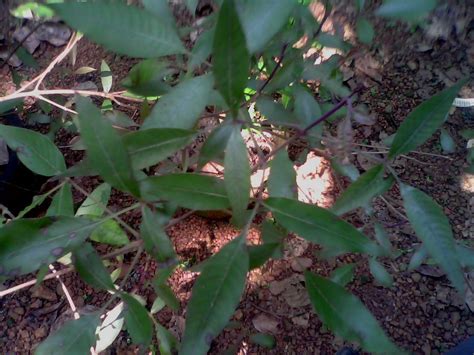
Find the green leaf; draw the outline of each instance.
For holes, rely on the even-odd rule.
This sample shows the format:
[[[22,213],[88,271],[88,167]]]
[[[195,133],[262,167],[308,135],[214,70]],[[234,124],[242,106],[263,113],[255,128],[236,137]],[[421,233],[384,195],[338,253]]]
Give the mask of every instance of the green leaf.
[[[95,331],[100,322],[99,314],[87,314],[81,316],[78,320],[68,320],[60,329],[51,335],[36,348],[35,355],[57,355],[61,354],[68,355],[82,355],[90,353],[90,349],[95,343]]]
[[[321,109],[319,105],[315,99],[314,99],[313,95],[299,85],[296,85],[294,89],[295,103],[295,114],[297,118],[301,124],[301,129],[306,127],[322,115]],[[320,137],[322,132],[323,125],[319,125],[310,131],[313,136]]]
[[[165,302],[167,306],[171,308],[174,312],[178,312],[180,308],[180,303],[170,287],[163,281],[162,283],[159,279],[155,279],[154,286],[155,292],[157,295],[159,297]]]
[[[190,13],[194,16],[199,0],[185,0],[186,7],[187,7]]]
[[[164,77],[169,73],[166,62],[153,59],[148,59],[140,62],[133,67],[126,78],[122,81],[122,85],[134,94],[144,96],[153,96],[162,95],[169,91],[170,89],[169,85],[164,81]]]
[[[447,117],[448,113],[457,94],[462,87],[467,83],[467,79],[465,79],[444,90],[418,106],[411,112],[398,129],[395,137],[389,152],[389,158],[393,158],[398,155],[410,152],[426,141],[443,124]]]
[[[46,216],[60,216],[60,215],[64,216],[73,217],[74,215],[74,209],[72,193],[71,185],[69,183],[65,183],[59,190],[55,195],[52,201],[50,206],[47,211]]]
[[[269,121],[273,124],[285,126],[298,126],[298,122],[292,113],[288,111],[279,103],[274,102],[273,99],[266,97],[262,96],[257,99],[256,104],[259,111]]]
[[[360,174],[358,169],[352,164],[351,163],[347,164],[344,164],[338,161],[339,160],[335,157],[331,159],[331,166],[335,171],[337,173],[340,175],[348,177],[351,181],[355,181],[359,178]]]
[[[151,201],[161,199],[168,199],[183,207],[195,210],[220,210],[230,207],[230,203],[225,190],[224,181],[215,177],[204,175],[185,173],[150,177],[141,182],[141,190],[145,199]]]
[[[418,268],[428,256],[428,252],[425,247],[422,244],[415,252],[412,256],[409,263],[408,268],[409,271],[412,271]]]
[[[125,147],[120,138],[109,122],[103,118],[100,112],[92,103],[89,99],[78,96],[76,100],[79,114],[81,136],[86,147],[87,147],[88,159],[92,167],[109,183],[120,190],[130,192],[137,197],[139,193],[138,186],[133,176],[131,163]]]
[[[356,208],[364,206],[370,202],[375,197],[387,191],[393,183],[393,178],[391,175],[388,179],[383,179],[383,165],[377,165],[364,173],[343,192],[331,209],[334,214],[341,215]]]
[[[281,197],[292,198],[297,197],[297,192],[296,173],[294,169],[292,161],[289,158],[286,150],[282,150],[275,155],[270,164],[271,168],[268,180],[268,190],[271,197]]]
[[[115,290],[115,288],[109,273],[105,267],[100,257],[90,243],[84,243],[81,247],[77,248],[73,253],[72,259],[76,270],[84,281],[95,288],[106,290]]]
[[[299,53],[289,57],[288,59],[284,60],[282,68],[278,70],[273,78],[265,88],[264,91],[266,93],[271,93],[278,90],[285,88],[292,83],[300,80],[303,69],[303,61]]]
[[[37,132],[27,129],[17,127],[2,125],[0,123],[0,138],[4,139],[10,149],[16,152],[21,162],[29,169],[35,173],[46,176],[53,176],[61,173],[65,171],[66,167],[63,156],[59,150],[49,138]]]
[[[94,189],[84,201],[78,209],[76,213],[76,216],[88,215],[91,216],[101,217],[104,213],[110,197],[111,191],[111,186],[106,183],[102,183]]]
[[[239,228],[245,224],[247,217],[246,211],[249,203],[251,186],[250,177],[250,165],[246,146],[240,131],[240,125],[234,125],[232,133],[228,141],[225,154],[224,167],[224,181],[227,194],[232,208],[234,220]]]
[[[269,334],[259,333],[255,334],[250,335],[250,341],[255,344],[257,344],[264,347],[269,349],[273,349],[275,347],[276,343],[275,337]]]
[[[160,355],[172,355],[173,351],[177,349],[178,342],[174,335],[159,323],[156,323],[155,326],[156,330],[156,334],[159,344]]]
[[[113,80],[112,75],[110,68],[107,63],[103,60],[102,59],[101,66],[101,81],[104,93],[108,93],[112,87]]]
[[[25,219],[15,220],[0,228],[0,276],[5,276],[12,277],[31,272],[36,270],[45,264],[49,265],[64,255],[70,252],[82,244],[96,224],[85,218],[57,217],[45,217],[36,219]]]
[[[392,249],[393,249],[391,244],[390,239],[386,232],[380,223],[376,222],[374,224],[375,238],[381,247],[384,251],[386,256],[390,256],[392,253]]]
[[[265,264],[265,262],[269,260],[281,247],[281,243],[266,243],[259,245],[253,245],[248,247],[249,255],[249,269],[252,270],[260,267]]]
[[[156,297],[156,298],[152,305],[150,312],[150,314],[155,314],[162,310],[166,305],[166,304],[160,297]]]
[[[371,273],[377,282],[382,285],[386,287],[391,287],[393,284],[393,278],[387,271],[384,266],[380,263],[374,258],[370,258],[369,261],[369,268]]]
[[[203,167],[208,161],[216,160],[219,156],[223,154],[233,130],[233,125],[228,121],[223,123],[219,126],[213,130],[202,147],[199,153],[199,167]]]
[[[157,21],[156,17],[146,11],[133,6],[129,6],[121,2],[98,2],[88,1],[86,2],[71,2],[48,4],[58,16],[64,20],[67,24],[83,33],[92,40],[117,53],[135,57],[149,58],[175,54],[183,54],[185,50],[175,30],[164,22]]]
[[[16,107],[23,103],[23,98],[19,98],[21,99],[14,99],[0,102],[0,114],[4,113],[11,110]]]
[[[170,8],[168,0],[141,0],[142,3],[146,10],[150,11],[154,16],[158,18],[160,22],[176,30],[176,25],[175,18]]]
[[[372,25],[366,18],[362,17],[357,20],[356,27],[357,36],[360,41],[365,44],[369,45],[371,44],[373,40],[375,35],[373,26]]]
[[[340,285],[340,286],[344,287],[349,283],[353,281],[354,277],[355,264],[346,264],[336,269],[332,272],[330,276],[330,280],[335,283]]]
[[[456,150],[456,144],[454,140],[447,130],[442,128],[440,131],[440,143],[444,153],[450,154],[455,152]]]
[[[254,53],[264,48],[267,43],[273,38],[288,21],[290,15],[298,2],[291,0],[281,0],[270,2],[266,0],[245,0],[236,2],[237,11],[240,19],[245,36],[248,49],[250,53]]]
[[[350,224],[340,219],[334,214],[325,209],[316,206],[285,198],[275,198],[271,197],[264,201],[264,205],[270,209],[277,221],[286,228],[311,242],[319,244],[327,248],[334,249],[340,253],[347,252],[353,252],[366,253],[377,257],[381,252],[380,248],[363,234]]]
[[[342,50],[343,52],[348,51],[351,47],[351,45],[343,40],[340,36],[332,34],[325,32],[323,32],[318,35],[317,40],[320,44],[324,47],[334,48]]]
[[[126,328],[131,337],[134,344],[141,345],[144,350],[151,342],[153,334],[153,324],[147,309],[135,298],[131,295],[124,293],[120,295],[126,305],[124,312],[124,316]]]
[[[214,40],[215,32],[215,27],[214,27],[206,31],[201,34],[194,45],[191,53],[191,57],[188,64],[189,69],[192,70],[196,68],[204,62],[211,54]]]
[[[149,208],[145,207],[142,210],[142,221],[140,229],[142,240],[143,238],[145,249],[160,263],[176,263],[177,259],[172,242],[166,233],[163,226],[158,218]]]
[[[183,148],[191,142],[196,133],[187,130],[172,128],[155,128],[132,132],[124,135],[122,139],[129,153],[132,163],[133,169],[138,170],[149,167],[156,164],[170,156],[178,150]]]
[[[235,8],[235,0],[224,0],[220,10],[215,31],[213,47],[213,71],[215,78],[217,88],[227,103],[233,115],[236,116],[239,107],[244,97],[244,90],[247,83],[250,64],[250,57],[246,45],[245,36]]]
[[[103,222],[93,230],[90,236],[91,240],[96,242],[101,243],[117,246],[122,246],[128,244],[129,240],[127,234],[123,231],[118,222],[112,219],[110,219]]]
[[[211,75],[205,75],[186,80],[173,87],[169,92],[159,99],[158,103],[153,108],[150,114],[142,125],[141,130],[152,128],[170,128],[193,129],[200,115],[205,107],[213,85],[213,80]]]
[[[460,263],[455,248],[455,244],[450,224],[448,219],[444,214],[442,209],[431,197],[419,190],[403,183],[400,187],[405,209],[409,220],[418,237],[422,240],[424,245],[430,254],[446,273],[449,279],[462,295],[463,294],[465,285]]]
[[[18,219],[22,218],[31,211],[35,208],[40,205],[49,197],[50,193],[50,192],[40,195],[34,196],[32,201],[30,205],[26,207],[21,211],[20,211],[16,217]]]
[[[111,310],[107,314],[100,326],[97,337],[98,339],[95,348],[96,353],[99,353],[105,350],[111,345],[121,332],[123,326],[124,320],[122,313],[124,305],[124,303],[120,302]]]
[[[203,270],[194,285],[191,298],[188,305],[184,336],[181,346],[181,354],[206,354],[213,340],[226,325],[238,304],[244,288],[249,264],[249,259],[244,236],[240,236],[226,245],[206,263]]]
[[[348,341],[355,341],[361,344],[368,353],[400,354],[402,353],[390,340],[379,325],[377,321],[360,300],[348,292],[341,286],[320,276],[305,272],[306,286],[311,302],[316,312],[323,323],[337,335]]]
[[[399,19],[407,21],[414,20],[421,18],[425,16],[437,6],[437,0],[419,0],[415,1],[397,0],[385,0],[384,2],[375,12],[376,15],[391,18]]]

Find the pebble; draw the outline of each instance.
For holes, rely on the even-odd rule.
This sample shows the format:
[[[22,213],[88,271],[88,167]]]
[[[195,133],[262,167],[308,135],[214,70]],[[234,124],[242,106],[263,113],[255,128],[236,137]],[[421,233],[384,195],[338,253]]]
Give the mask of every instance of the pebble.
[[[414,282],[419,282],[421,279],[421,275],[418,273],[413,273],[411,277]]]
[[[425,344],[421,347],[423,348],[421,349],[425,355],[430,355],[431,353],[431,346],[429,344]]]
[[[48,288],[42,285],[40,285],[34,289],[32,293],[32,297],[38,298],[53,302],[57,300],[57,294],[52,291]]]
[[[34,334],[35,338],[43,338],[47,335],[47,331],[45,327],[41,327],[37,329],[35,329]]]

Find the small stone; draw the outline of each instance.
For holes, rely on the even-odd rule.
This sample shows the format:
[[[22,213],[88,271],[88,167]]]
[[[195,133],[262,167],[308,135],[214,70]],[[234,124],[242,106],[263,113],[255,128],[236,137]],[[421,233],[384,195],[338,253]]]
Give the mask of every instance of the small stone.
[[[461,317],[460,313],[458,312],[453,312],[451,315],[451,322],[454,324],[458,323],[460,321]]]
[[[413,273],[411,277],[414,282],[419,282],[421,279],[421,275],[418,273]]]
[[[305,328],[308,327],[309,321],[309,313],[307,313],[302,315],[294,317],[291,319],[294,324]]]
[[[309,268],[312,264],[312,260],[309,258],[299,257],[291,260],[291,268],[296,272],[302,272]]]
[[[421,320],[419,318],[415,318],[414,321],[415,325],[419,326],[421,324]]]
[[[474,334],[474,327],[469,327],[467,330],[468,335],[473,336]]]
[[[410,70],[415,71],[418,67],[419,66],[415,63],[417,62],[412,61],[408,61],[407,66],[408,66]]]
[[[430,355],[431,353],[431,346],[429,344],[425,344],[421,347],[423,348],[421,349],[425,355]]]
[[[34,333],[35,338],[40,339],[38,338],[43,338],[47,335],[47,331],[45,327],[42,327],[35,330]]]
[[[27,330],[23,329],[19,331],[20,337],[24,339],[28,339],[29,337],[29,332]]]
[[[32,297],[38,298],[53,302],[57,300],[57,295],[52,291],[48,288],[43,285],[39,285],[38,287],[34,288],[32,293]]]
[[[384,112],[388,114],[392,113],[393,111],[393,106],[389,104],[386,106],[385,107]]]
[[[38,299],[34,300],[30,305],[30,308],[33,309],[37,309],[42,307],[43,303],[40,299]]]
[[[243,317],[243,312],[240,309],[236,310],[236,311],[234,315],[234,318],[237,320],[241,320]]]
[[[13,312],[19,315],[24,315],[25,312],[24,308],[20,307],[17,307],[13,309]]]

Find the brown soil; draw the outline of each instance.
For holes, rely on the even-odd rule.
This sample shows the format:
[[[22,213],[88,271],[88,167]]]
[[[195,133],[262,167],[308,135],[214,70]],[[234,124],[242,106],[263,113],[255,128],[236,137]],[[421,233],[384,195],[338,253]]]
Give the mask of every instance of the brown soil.
[[[385,265],[396,281],[391,289],[378,286],[370,274],[366,260],[358,255],[347,255],[334,259],[324,260],[318,256],[317,248],[296,237],[289,238],[283,259],[270,261],[261,268],[250,272],[244,296],[233,318],[235,327],[226,330],[213,342],[210,354],[218,354],[229,348],[240,354],[333,354],[345,344],[324,328],[310,306],[303,286],[302,269],[307,268],[324,276],[344,263],[357,263],[356,277],[349,287],[373,313],[391,338],[404,349],[417,354],[440,354],[474,334],[474,317],[462,299],[450,285],[446,278],[427,265],[414,272],[406,271],[408,262],[419,242],[404,219],[398,190],[394,188],[388,193],[389,200],[398,213],[380,201],[376,205],[376,215],[388,230],[392,242],[401,252],[397,260],[385,260]],[[360,98],[378,118],[374,126],[357,128],[357,142],[377,146],[382,138],[393,133],[410,111],[423,100],[464,76],[474,77],[474,68],[468,44],[474,42],[474,30],[469,23],[457,34],[452,30],[433,40],[424,29],[413,33],[403,26],[390,27],[376,19],[379,46],[357,50],[343,65],[349,87],[364,83],[368,87]],[[461,110],[455,110],[444,126],[456,140],[457,150],[446,158],[415,153],[397,163],[396,169],[403,181],[427,192],[444,207],[457,239],[471,241],[474,236],[474,199],[472,185],[463,174],[466,154],[465,143],[458,130],[474,126],[462,114]],[[29,353],[50,333],[51,329],[69,310],[60,283],[50,279],[37,288],[25,289],[0,300],[0,349],[9,353]],[[206,259],[239,233],[227,221],[192,215],[168,230],[183,264],[171,277],[170,284],[181,302],[181,311],[174,313],[166,307],[156,315],[161,324],[170,328],[178,337],[182,334],[187,301],[197,274],[186,268]],[[325,160],[311,155],[305,165],[299,167],[299,176],[304,183],[300,198],[328,207],[337,196],[339,185],[348,186],[347,180],[332,176]],[[102,58],[108,62],[114,75],[114,89],[120,89],[119,83],[135,61],[118,57],[85,40],[80,41],[75,68],[83,66],[99,67]],[[150,281],[157,267],[148,257],[144,257],[132,274],[127,289],[143,296],[151,307],[155,297]],[[83,283],[74,273],[61,276],[78,307],[99,306],[109,297],[106,293],[99,293]],[[71,63],[64,63],[54,71],[47,83],[50,88],[68,88],[91,79],[100,87],[97,71],[85,76],[71,76]],[[248,335],[260,331],[274,334],[277,341],[276,349],[269,350],[250,343]],[[124,330],[108,353],[136,353]],[[353,13],[345,7],[345,11],[337,10],[332,19],[334,28],[342,21],[351,29]],[[41,68],[58,53],[58,49],[43,44],[38,55]],[[109,208],[116,210],[130,205],[133,201],[119,193],[113,193]],[[418,151],[433,154],[442,154],[438,137],[433,137]],[[76,180],[89,192],[101,182],[96,177]],[[62,148],[69,165],[81,160],[83,154]],[[474,13],[474,9],[452,2],[453,11],[459,11],[458,18]],[[351,213],[346,217],[358,227],[364,225],[363,213]],[[259,240],[258,217],[250,231],[249,241],[256,244]],[[128,214],[123,219],[137,230],[140,221],[138,214]],[[71,135],[61,131],[56,140],[60,146],[68,146]],[[30,280],[32,275],[5,282],[5,288]],[[367,167],[367,161],[354,159],[363,170]],[[140,108],[126,110],[136,118]],[[75,193],[75,202],[80,203],[85,197]],[[133,255],[126,255],[124,265],[129,264]],[[3,92],[9,80],[1,80]],[[444,19],[442,13],[432,17]],[[101,246],[100,252],[109,251]]]

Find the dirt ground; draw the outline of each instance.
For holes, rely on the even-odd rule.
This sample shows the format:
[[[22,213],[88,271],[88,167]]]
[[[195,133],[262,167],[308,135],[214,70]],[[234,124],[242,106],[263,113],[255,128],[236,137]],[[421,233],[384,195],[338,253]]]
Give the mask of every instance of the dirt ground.
[[[474,315],[437,267],[425,264],[413,272],[407,271],[407,265],[419,242],[406,221],[398,189],[394,187],[387,195],[389,205],[377,199],[375,213],[389,233],[391,241],[400,252],[398,259],[383,261],[395,280],[392,288],[385,288],[375,283],[368,269],[367,260],[357,255],[349,255],[325,260],[320,256],[318,248],[294,236],[289,238],[283,259],[267,262],[263,267],[249,273],[245,293],[229,327],[213,341],[210,354],[221,354],[227,349],[230,353],[249,354],[332,354],[347,345],[324,328],[312,310],[305,291],[302,271],[306,268],[325,276],[337,267],[347,263],[356,263],[356,277],[349,287],[373,313],[387,333],[399,346],[414,354],[440,354],[474,334]],[[474,5],[452,1],[449,6],[434,13],[426,27],[413,32],[408,26],[396,24],[391,25],[374,18],[377,36],[372,47],[356,47],[342,67],[347,86],[354,87],[362,82],[367,88],[359,98],[376,117],[376,125],[357,127],[357,139],[361,150],[376,151],[382,139],[392,134],[411,110],[428,97],[461,78],[474,76],[474,21]],[[450,221],[456,238],[472,243],[474,236],[474,178],[463,173],[466,159],[466,141],[458,134],[461,129],[474,127],[473,112],[456,109],[444,125],[456,141],[456,152],[443,155],[438,136],[432,138],[416,152],[398,160],[395,168],[403,181],[428,193],[442,206]],[[38,287],[27,289],[0,299],[0,348],[2,353],[28,353],[71,313],[58,280],[48,280]],[[168,230],[183,264],[171,277],[170,284],[181,302],[180,312],[173,312],[166,307],[155,315],[162,325],[169,327],[178,337],[182,334],[186,312],[186,304],[197,274],[187,268],[209,257],[239,233],[226,220],[191,215]],[[298,165],[298,178],[301,182],[300,199],[326,207],[332,204],[342,187],[349,184],[348,180],[333,175],[326,160],[310,153],[305,164]],[[98,68],[103,58],[108,62],[114,75],[114,89],[120,89],[119,82],[135,62],[104,51],[86,40],[80,40],[75,68],[83,66]],[[77,307],[100,306],[109,296],[86,285],[72,272],[61,277],[70,292]],[[150,307],[156,297],[150,283],[157,266],[145,256],[133,273],[127,287],[145,298]],[[71,62],[65,62],[53,72],[47,83],[50,88],[69,88],[85,81],[101,82],[97,72],[82,76],[71,75]],[[337,8],[328,26],[343,29],[349,40],[354,30],[354,12],[351,7]],[[137,353],[126,332],[122,331],[114,346],[107,350],[108,354],[129,354]],[[249,342],[249,335],[258,332],[274,334],[277,346],[271,351]],[[43,43],[35,55],[42,66],[58,53],[58,49]],[[114,210],[133,204],[132,200],[114,191],[109,207]],[[66,148],[62,149],[69,165],[82,159],[82,153]],[[101,182],[96,177],[76,180],[89,192]],[[359,228],[366,219],[362,213],[355,212],[344,216]],[[249,240],[256,243],[259,239],[259,215],[250,231]],[[7,90],[12,77],[4,68],[0,74],[2,88]],[[371,164],[360,155],[354,155],[354,162],[362,171]],[[137,230],[140,222],[137,214],[131,213],[123,218]],[[32,275],[5,282],[4,289],[31,279]],[[60,132],[57,139],[60,145],[67,146],[72,136]],[[139,117],[139,107],[126,109],[132,117]],[[461,93],[466,97],[474,97],[473,86]],[[80,203],[85,197],[75,193],[75,202]],[[129,263],[133,255],[126,255],[124,263]],[[19,69],[20,73],[29,76],[32,72]]]

